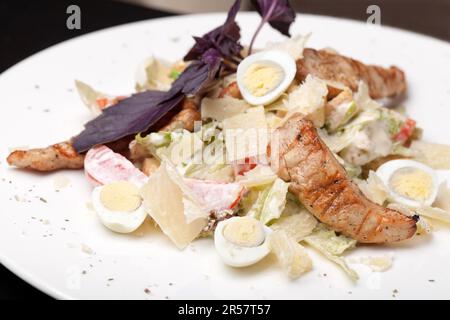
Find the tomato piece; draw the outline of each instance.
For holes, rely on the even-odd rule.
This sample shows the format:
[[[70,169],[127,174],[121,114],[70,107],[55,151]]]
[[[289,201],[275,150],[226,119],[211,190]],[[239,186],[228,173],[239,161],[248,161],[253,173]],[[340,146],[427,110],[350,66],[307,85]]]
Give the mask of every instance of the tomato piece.
[[[100,109],[102,110],[107,107],[108,103],[108,99],[106,98],[100,98],[96,100],[96,102]]]
[[[258,163],[257,163],[256,159],[247,157],[247,158],[244,159],[244,163],[240,164],[235,164],[234,167],[235,175],[242,175],[247,172],[253,169],[257,166]]]
[[[98,146],[89,150],[87,154],[86,154],[84,166],[87,179],[94,185],[103,185],[118,181],[128,181],[134,183],[139,186],[145,184],[148,179],[148,177],[138,169],[127,159],[121,155],[112,151],[111,149],[105,146]]]
[[[400,129],[400,131],[394,136],[394,140],[400,142],[404,143],[409,140],[409,139],[412,135],[413,134],[416,127],[416,121],[412,119],[407,119],[403,125]]]

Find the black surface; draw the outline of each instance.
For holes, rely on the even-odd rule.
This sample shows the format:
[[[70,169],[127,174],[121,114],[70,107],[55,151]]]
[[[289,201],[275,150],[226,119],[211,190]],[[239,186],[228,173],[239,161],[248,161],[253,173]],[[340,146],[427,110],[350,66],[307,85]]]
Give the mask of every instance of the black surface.
[[[109,0],[74,0],[70,1],[64,0],[0,0],[0,72],[29,56],[59,42],[97,30],[130,22],[166,16],[170,14],[164,12]],[[66,12],[67,7],[72,4],[78,5],[81,10],[81,30],[69,30],[66,26],[66,21],[69,16]]]
[[[56,43],[96,30],[129,22],[160,17],[170,15],[163,12],[107,0],[103,1],[95,0],[70,1],[62,0],[0,0],[0,73],[14,64],[31,55]],[[368,19],[365,10],[369,4],[378,4],[382,11],[382,24],[386,24],[416,31],[438,37],[445,40],[450,40],[450,0],[386,0],[382,1],[366,0],[298,0],[295,6],[300,12],[337,16],[363,20]],[[30,286],[0,265],[0,299],[49,299],[49,297]],[[67,30],[66,25],[66,9],[71,3],[80,6],[82,15],[82,30]]]
[[[53,1],[41,0],[37,1],[23,0],[0,0],[0,72],[29,56],[59,42],[96,30],[129,22],[167,16],[167,13],[113,1],[98,1],[88,0],[78,1],[74,0],[70,1],[63,0]],[[49,297],[27,284],[0,264],[0,299],[49,299]],[[82,23],[81,30],[67,30],[66,25],[66,8],[71,4],[77,4],[81,9]]]
[[[317,14],[342,17],[363,21],[367,21],[368,15],[366,11],[369,5],[379,5],[381,13],[381,24],[418,32],[445,40],[450,42],[450,0],[291,0],[296,10],[303,13]]]

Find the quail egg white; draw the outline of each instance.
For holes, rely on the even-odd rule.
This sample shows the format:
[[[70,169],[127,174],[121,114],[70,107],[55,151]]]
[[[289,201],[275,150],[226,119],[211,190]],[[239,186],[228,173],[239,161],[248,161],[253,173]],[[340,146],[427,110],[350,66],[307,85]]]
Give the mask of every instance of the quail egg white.
[[[380,166],[376,172],[377,176],[381,179],[390,192],[388,197],[390,201],[402,204],[414,208],[425,206],[431,206],[435,200],[438,192],[439,185],[437,176],[434,170],[424,164],[411,160],[393,160],[387,162]]]
[[[120,181],[97,187],[93,190],[92,197],[92,201],[93,207],[103,225],[115,232],[122,233],[130,233],[137,229],[143,222],[146,218],[147,214],[142,202],[138,187],[132,183],[124,181]]]
[[[284,52],[276,50],[271,50],[253,54],[244,59],[239,65],[237,71],[237,84],[244,99],[251,105],[266,105],[271,103],[278,99],[282,94],[291,85],[296,73],[296,64],[294,59],[288,54]]]
[[[270,250],[268,240],[268,234],[272,232],[270,228],[264,225],[259,221],[251,217],[234,217],[218,223],[214,236],[215,248],[225,264],[235,267],[245,267],[256,263],[269,254]]]

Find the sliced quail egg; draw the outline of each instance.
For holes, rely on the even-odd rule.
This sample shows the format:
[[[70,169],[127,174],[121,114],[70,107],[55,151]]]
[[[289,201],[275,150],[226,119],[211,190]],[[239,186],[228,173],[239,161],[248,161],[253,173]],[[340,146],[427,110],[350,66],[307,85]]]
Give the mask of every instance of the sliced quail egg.
[[[256,263],[269,254],[270,250],[267,238],[268,234],[272,232],[270,228],[264,225],[259,221],[251,217],[234,217],[218,223],[214,236],[215,247],[222,260],[228,265],[235,267],[245,267]]]
[[[132,183],[124,181],[119,181],[102,186],[96,187],[92,194],[92,199],[93,207],[97,214],[100,220],[106,227],[115,232],[122,233],[130,233],[137,229],[143,222],[147,215],[146,211],[142,203],[142,199],[139,193],[139,188]]]
[[[435,201],[437,194],[439,185],[437,176],[433,169],[419,162],[411,160],[393,160],[385,163],[379,167],[376,173],[388,188],[389,192],[388,197],[390,201],[402,204],[414,208],[425,206],[430,206]]]
[[[239,65],[237,71],[237,81],[241,94],[248,103],[254,105],[267,105],[277,100],[290,85],[295,77],[296,71],[296,64],[294,59],[288,54],[284,52],[276,50],[271,50],[253,54],[244,59]]]

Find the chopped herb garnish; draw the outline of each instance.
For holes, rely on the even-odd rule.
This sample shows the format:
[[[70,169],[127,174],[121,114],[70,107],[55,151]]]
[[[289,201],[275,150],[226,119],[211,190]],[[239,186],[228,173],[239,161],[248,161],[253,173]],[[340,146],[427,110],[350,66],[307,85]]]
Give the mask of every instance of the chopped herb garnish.
[[[169,77],[173,79],[177,79],[181,74],[181,72],[177,70],[172,70],[169,75]]]

